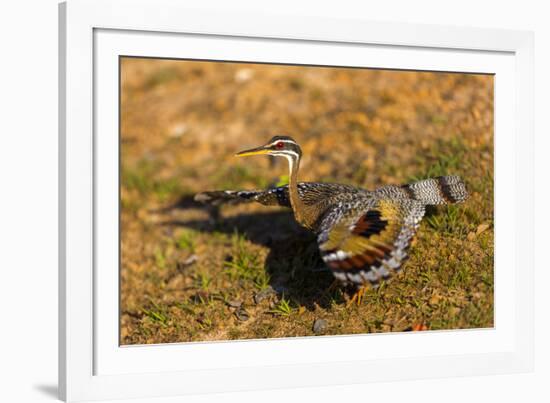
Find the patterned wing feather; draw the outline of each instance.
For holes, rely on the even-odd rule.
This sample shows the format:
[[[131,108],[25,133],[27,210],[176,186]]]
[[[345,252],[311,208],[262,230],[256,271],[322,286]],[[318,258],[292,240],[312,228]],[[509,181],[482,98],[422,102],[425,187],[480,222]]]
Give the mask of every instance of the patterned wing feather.
[[[326,216],[321,225],[318,240],[322,258],[337,278],[345,283],[352,283],[358,285],[369,283],[376,285],[383,279],[387,278],[395,271],[399,270],[407,255],[407,250],[418,226],[424,214],[424,205],[420,202],[413,200],[400,201],[383,199],[370,201],[361,209],[355,209],[350,206],[338,206]]]
[[[262,190],[232,190],[208,191],[196,194],[194,198],[196,201],[212,205],[229,204],[227,205],[255,202],[268,206],[274,206],[291,207],[288,189],[288,185]],[[301,199],[307,205],[315,204],[334,195],[344,192],[350,193],[365,192],[362,190],[346,185],[327,183],[303,182],[298,183],[298,191]]]
[[[288,191],[287,187],[278,187],[265,190],[233,190],[211,191],[202,192],[195,195],[194,200],[205,204],[216,205],[223,205],[221,204],[231,205],[245,203],[256,202],[268,206],[277,206],[290,207],[290,201],[288,195]]]

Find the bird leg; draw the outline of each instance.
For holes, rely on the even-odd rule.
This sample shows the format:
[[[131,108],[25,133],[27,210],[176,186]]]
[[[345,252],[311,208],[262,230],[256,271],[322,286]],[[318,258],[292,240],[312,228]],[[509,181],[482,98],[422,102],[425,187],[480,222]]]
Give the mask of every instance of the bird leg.
[[[336,289],[341,285],[341,282],[339,280],[335,279],[334,279],[332,283],[330,285],[323,293],[324,296],[328,296]]]
[[[364,294],[367,288],[367,286],[361,286],[354,294],[351,299],[350,299],[346,305],[346,309],[347,308],[351,307],[355,302],[359,307],[361,305]]]
[[[341,283],[339,280],[335,279],[333,281],[327,289],[326,292],[329,293],[333,291],[339,287]]]

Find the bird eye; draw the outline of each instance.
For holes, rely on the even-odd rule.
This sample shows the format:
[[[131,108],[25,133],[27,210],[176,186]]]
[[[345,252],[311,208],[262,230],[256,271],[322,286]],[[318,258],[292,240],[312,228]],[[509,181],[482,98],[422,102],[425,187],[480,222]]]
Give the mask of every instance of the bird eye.
[[[278,149],[282,149],[284,147],[284,143],[280,141],[281,142],[277,142],[275,145],[276,148]]]

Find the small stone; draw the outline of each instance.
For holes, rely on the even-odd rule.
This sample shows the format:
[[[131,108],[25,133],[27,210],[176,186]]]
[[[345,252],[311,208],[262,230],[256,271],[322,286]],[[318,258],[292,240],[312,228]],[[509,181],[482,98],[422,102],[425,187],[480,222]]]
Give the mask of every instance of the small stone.
[[[253,70],[245,68],[241,69],[240,69],[236,72],[234,77],[235,81],[240,83],[248,81],[252,78],[254,74]]]
[[[210,294],[206,291],[199,290],[196,294],[191,297],[193,301],[193,302],[203,304],[207,302],[210,296]]]
[[[238,300],[231,300],[227,302],[228,307],[237,308],[241,307],[242,303],[242,301]]]
[[[247,321],[249,318],[249,313],[241,306],[240,308],[236,310],[235,315],[239,321]]]
[[[327,320],[323,319],[317,319],[314,321],[313,328],[313,332],[316,334],[324,333],[327,329],[328,328],[328,324]]]
[[[178,270],[183,271],[188,267],[192,265],[198,261],[198,256],[194,254],[193,254],[185,260],[181,262],[177,262],[177,266]]]
[[[198,261],[198,256],[194,254],[192,255],[186,259],[183,263],[187,265],[190,265]]]
[[[174,138],[178,138],[184,135],[188,130],[188,128],[186,124],[182,123],[177,123],[171,127],[170,132],[169,131],[170,136]]]
[[[254,302],[257,304],[261,303],[263,300],[267,299],[276,294],[275,290],[270,286],[261,291],[254,295]]]

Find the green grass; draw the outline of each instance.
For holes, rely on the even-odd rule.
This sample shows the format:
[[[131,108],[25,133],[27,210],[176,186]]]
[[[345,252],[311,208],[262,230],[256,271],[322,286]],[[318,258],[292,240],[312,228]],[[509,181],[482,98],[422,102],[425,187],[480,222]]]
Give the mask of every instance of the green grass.
[[[153,308],[150,309],[142,308],[142,312],[151,320],[164,326],[168,325],[169,318],[165,311],[165,309],[153,301],[149,301]]]
[[[274,308],[268,311],[270,313],[280,316],[288,316],[292,314],[295,310],[291,305],[289,300],[285,299],[284,295],[283,295],[280,300],[274,307]]]
[[[305,85],[305,83],[303,79],[299,77],[292,77],[288,80],[288,84],[291,89],[297,91],[299,91],[303,89]]]
[[[161,85],[166,84],[181,77],[179,72],[177,69],[168,67],[169,68],[163,68],[156,71],[149,75],[144,84],[145,89],[149,90]]]
[[[179,249],[193,253],[195,252],[196,244],[196,235],[197,235],[194,231],[186,230],[180,234],[176,241],[176,244]]]
[[[420,155],[416,156],[416,162],[419,169],[418,173],[409,177],[407,181],[412,182],[428,178],[457,174],[467,168],[463,164],[470,164],[466,156],[468,149],[459,135],[448,139],[435,141],[430,147],[429,151],[424,155]]]
[[[155,175],[161,169],[162,164],[158,162],[142,159],[133,167],[123,166],[122,173],[122,186],[131,191],[136,191],[142,196],[147,197],[152,195],[160,201],[165,201],[174,196],[182,193],[182,186],[177,178],[160,178]]]
[[[465,220],[465,210],[463,206],[459,205],[450,205],[436,210],[435,214],[426,216],[425,220],[428,225],[436,231],[440,233],[452,234],[452,235],[461,237],[467,234],[470,226],[467,220]]]
[[[271,278],[270,277],[265,271],[265,269],[263,269],[254,279],[254,284],[257,289],[261,291],[268,288],[270,285]]]
[[[238,280],[244,282],[252,281],[256,288],[263,289],[269,285],[269,276],[266,272],[261,261],[257,253],[248,250],[246,237],[236,232],[231,236],[232,249],[232,253],[228,260],[224,261],[224,271],[231,281]]]
[[[154,253],[155,265],[160,269],[165,269],[166,267],[166,263],[167,259],[164,253],[160,248],[156,248]]]
[[[199,272],[195,277],[195,286],[204,291],[209,291],[211,287],[213,279],[212,278],[209,274],[203,272]]]
[[[236,165],[232,164],[231,166],[221,168],[216,170],[216,172],[210,179],[214,185],[215,188],[224,189],[240,189],[245,184],[250,184],[250,186],[257,188],[264,188],[268,186],[268,182],[264,175],[258,173],[254,173],[254,170],[250,167],[246,165]]]

